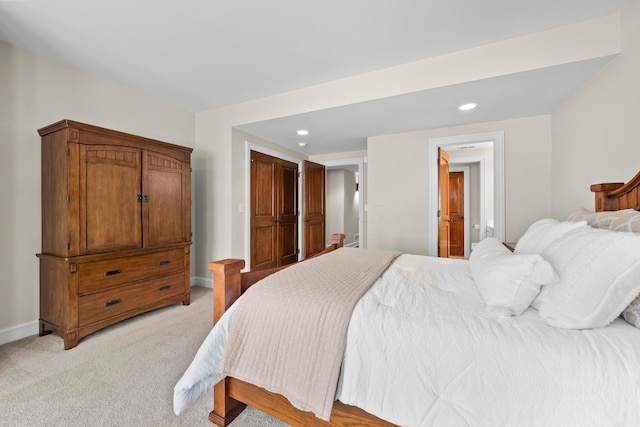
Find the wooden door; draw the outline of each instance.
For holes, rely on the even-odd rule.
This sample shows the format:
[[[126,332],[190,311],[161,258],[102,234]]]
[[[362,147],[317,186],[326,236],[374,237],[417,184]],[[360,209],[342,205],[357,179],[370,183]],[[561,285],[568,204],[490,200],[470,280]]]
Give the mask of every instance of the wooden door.
[[[141,151],[134,148],[104,145],[80,145],[80,170],[79,174],[80,184],[80,245],[82,253],[87,254],[142,248],[141,187]]]
[[[297,261],[297,164],[257,152],[251,151],[251,174],[250,195],[251,199],[250,214],[250,234],[251,270],[254,271],[276,267]]]
[[[326,236],[325,232],[326,226],[325,218],[326,204],[326,166],[308,161],[303,161],[303,178],[304,200],[303,210],[304,226],[303,237],[304,235],[304,257],[305,259],[324,250],[326,243]],[[337,230],[338,233],[344,230]]]
[[[439,212],[438,241],[438,256],[448,258],[450,255],[449,251],[450,243],[450,230],[449,203],[450,199],[449,188],[449,160],[448,153],[438,146],[438,172],[439,194],[440,207]]]
[[[464,257],[464,250],[465,246],[464,235],[464,172],[449,172],[449,216],[450,220],[449,224],[450,234],[449,252],[451,257]]]
[[[186,242],[190,240],[190,232],[187,227],[190,219],[190,198],[190,165],[174,158],[155,152],[143,151],[143,185],[142,189],[143,239],[144,247],[155,247],[169,244]]]
[[[280,193],[278,207],[278,248],[277,246],[279,260],[278,265],[285,265],[297,262],[298,258],[298,198],[297,194],[298,172],[298,165],[294,163],[282,160],[279,172],[280,179],[280,183],[277,188]]]

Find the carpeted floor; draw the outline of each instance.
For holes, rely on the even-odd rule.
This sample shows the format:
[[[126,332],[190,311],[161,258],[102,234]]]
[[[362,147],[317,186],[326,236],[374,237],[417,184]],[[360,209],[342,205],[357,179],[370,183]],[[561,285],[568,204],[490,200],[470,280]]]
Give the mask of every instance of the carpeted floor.
[[[190,306],[175,305],[132,318],[82,339],[76,348],[64,351],[62,339],[53,334],[43,337],[34,336],[0,346],[0,426],[213,426],[206,417],[212,408],[212,392],[207,393],[180,416],[175,416],[172,409],[173,388],[191,361],[200,344],[211,328],[212,318],[212,289],[193,287]],[[232,423],[232,427],[275,426],[280,427],[286,424],[252,408],[248,408]]]

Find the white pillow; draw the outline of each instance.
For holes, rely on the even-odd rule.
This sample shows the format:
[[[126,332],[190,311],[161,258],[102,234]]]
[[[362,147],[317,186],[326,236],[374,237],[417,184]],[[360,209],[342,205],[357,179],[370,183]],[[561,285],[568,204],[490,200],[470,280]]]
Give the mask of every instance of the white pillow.
[[[539,292],[542,284],[550,284],[557,280],[557,276],[548,262],[546,262],[540,254],[514,254],[495,238],[486,238],[478,244],[470,256],[469,263],[473,278],[485,302],[489,306],[503,309],[510,314],[517,315],[522,314],[531,303]]]
[[[582,227],[587,227],[587,221],[572,222],[568,221],[560,222],[556,219],[546,218],[537,221],[531,225],[525,233],[518,241],[514,250],[517,253],[535,253],[540,254],[553,242],[561,237],[566,233],[574,229]]]
[[[543,253],[543,257],[550,262],[560,277],[560,281],[551,287],[545,287],[532,304],[549,325],[565,328],[582,329],[604,327],[614,320],[640,292],[640,234],[636,233],[611,231],[586,227],[571,231],[550,245]]]

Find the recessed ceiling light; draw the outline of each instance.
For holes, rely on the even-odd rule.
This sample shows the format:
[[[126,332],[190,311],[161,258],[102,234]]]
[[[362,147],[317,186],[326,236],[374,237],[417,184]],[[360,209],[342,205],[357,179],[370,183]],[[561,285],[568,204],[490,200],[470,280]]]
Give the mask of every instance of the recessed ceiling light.
[[[307,147],[307,143],[301,142],[299,142],[298,145],[300,147]]]
[[[478,104],[476,103],[467,103],[459,106],[459,110],[464,111],[472,110],[472,109],[476,108]]]
[[[309,132],[310,131],[306,130],[300,129],[302,130],[298,130],[297,133],[299,135],[307,135]]]

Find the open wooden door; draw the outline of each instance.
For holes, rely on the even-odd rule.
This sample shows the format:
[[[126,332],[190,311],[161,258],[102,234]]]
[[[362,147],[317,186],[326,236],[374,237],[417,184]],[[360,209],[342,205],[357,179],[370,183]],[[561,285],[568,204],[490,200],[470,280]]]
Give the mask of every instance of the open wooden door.
[[[325,230],[325,217],[326,201],[325,197],[326,187],[326,166],[308,161],[303,161],[303,190],[304,194],[303,213],[304,259],[324,250],[326,237]],[[342,232],[342,230],[336,230],[336,232]]]
[[[448,153],[440,147],[438,147],[438,175],[439,195],[440,207],[439,211],[438,240],[438,257],[450,258],[450,226],[449,205],[450,201],[449,180],[449,160]]]
[[[465,233],[464,210],[465,209],[464,202],[464,172],[460,171],[453,172],[449,172],[449,190],[450,196],[449,211],[450,223],[449,221],[450,237],[450,242],[449,247],[450,257],[455,257],[460,258],[464,257],[465,247],[465,242],[464,237]]]

